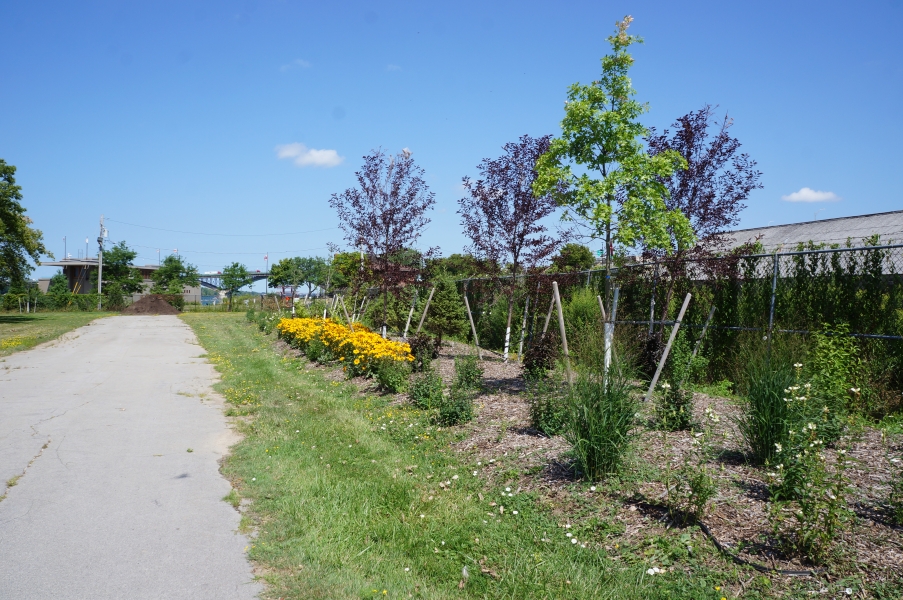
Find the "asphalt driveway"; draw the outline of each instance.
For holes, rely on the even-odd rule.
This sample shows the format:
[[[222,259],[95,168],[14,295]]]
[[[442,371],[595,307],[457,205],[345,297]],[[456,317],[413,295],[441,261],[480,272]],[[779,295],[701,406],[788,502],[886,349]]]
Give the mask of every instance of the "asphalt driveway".
[[[0,495],[7,494],[0,504],[0,599],[254,599],[261,588],[254,580],[244,552],[250,541],[236,532],[240,515],[221,498],[230,492],[230,484],[220,475],[218,462],[235,439],[222,412],[221,402],[209,387],[216,376],[190,328],[173,316],[120,316],[100,319],[41,347],[0,359]],[[7,481],[18,478],[8,489]]]

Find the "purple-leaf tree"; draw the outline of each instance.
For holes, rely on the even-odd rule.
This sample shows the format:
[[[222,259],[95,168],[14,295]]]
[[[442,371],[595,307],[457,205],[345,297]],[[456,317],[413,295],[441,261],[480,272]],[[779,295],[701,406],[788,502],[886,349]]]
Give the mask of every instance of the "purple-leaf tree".
[[[551,194],[535,196],[533,191],[537,159],[548,150],[551,136],[535,138],[525,135],[519,141],[505,144],[503,155],[496,159],[484,159],[478,166],[482,178],[474,181],[464,176],[463,184],[469,196],[459,200],[459,209],[464,233],[471,243],[465,250],[477,258],[487,272],[507,295],[508,309],[504,352],[504,358],[508,359],[513,308],[518,276],[528,271],[554,253],[561,244],[561,235],[551,235],[541,220],[555,212],[557,205]]]
[[[726,115],[719,123],[714,115],[715,107],[706,104],[703,108],[680,117],[672,125],[673,133],[666,128],[660,135],[652,128],[647,139],[649,153],[653,155],[668,151],[676,151],[688,162],[686,170],[677,170],[663,182],[670,192],[665,201],[668,210],[678,210],[689,220],[696,235],[696,243],[690,247],[682,247],[676,240],[672,241],[675,252],[669,256],[657,250],[644,247],[644,256],[658,260],[670,280],[665,292],[663,321],[667,316],[676,280],[685,275],[690,261],[711,272],[711,276],[718,277],[727,274],[717,271],[731,269],[731,261],[707,260],[719,253],[727,252],[727,232],[739,223],[739,215],[752,191],[763,187],[760,181],[762,173],[756,168],[757,162],[739,151],[741,143],[728,132],[734,121]]]
[[[665,202],[669,210],[677,209],[689,219],[696,236],[696,245],[691,248],[682,248],[675,242],[676,254],[707,256],[723,248],[726,232],[739,223],[739,213],[746,207],[744,203],[753,190],[761,188],[761,172],[756,169],[756,163],[748,154],[739,152],[740,142],[728,133],[734,121],[727,116],[719,123],[714,116],[715,107],[707,105],[700,110],[686,114],[672,124],[673,134],[667,129],[660,134],[651,128],[647,140],[649,153],[653,155],[670,150],[676,151],[687,161],[688,167],[684,170],[677,170],[664,182],[670,193]],[[648,253],[660,253],[651,249],[644,249]]]
[[[402,285],[416,281],[420,266],[418,260],[411,260],[411,250],[430,221],[427,214],[436,202],[423,177],[424,171],[413,162],[410,151],[406,149],[397,155],[390,155],[379,149],[365,156],[362,168],[355,173],[359,185],[330,197],[330,204],[337,212],[345,240],[350,246],[367,254],[369,267],[379,284],[384,299],[382,333],[386,335],[388,293],[397,293]]]

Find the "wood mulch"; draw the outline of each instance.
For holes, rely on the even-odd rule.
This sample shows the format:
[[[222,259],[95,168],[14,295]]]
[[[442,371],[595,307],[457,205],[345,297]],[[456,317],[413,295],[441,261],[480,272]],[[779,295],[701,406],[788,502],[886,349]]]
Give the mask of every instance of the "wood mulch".
[[[452,447],[472,461],[485,462],[489,482],[515,484],[521,491],[533,491],[563,524],[593,517],[585,508],[589,503],[621,526],[620,535],[605,541],[609,551],[616,544],[636,544],[680,526],[670,520],[662,499],[666,488],[654,474],[645,481],[626,480],[620,485],[602,485],[594,492],[576,478],[568,452],[570,445],[560,436],[549,437],[530,427],[529,404],[519,364],[513,360],[505,363],[499,354],[483,350],[484,390],[477,398],[477,413],[473,421],[460,427],[461,439]],[[893,477],[903,465],[889,459],[903,457],[903,435],[888,435],[884,441],[879,430],[867,427],[840,440],[836,447],[846,447],[853,464],[847,471],[851,484],[847,505],[856,517],[837,542],[838,556],[818,578],[830,581],[849,576],[859,577],[867,587],[882,581],[903,587],[903,527],[892,525],[885,502]],[[709,462],[717,474],[718,493],[703,522],[723,547],[743,560],[772,569],[795,571],[818,570],[800,559],[783,553],[772,538],[768,517],[768,491],[763,470],[747,462],[742,438],[735,424],[741,410],[736,400],[697,393],[694,398],[696,420],[701,423],[706,406],[721,417],[715,428],[716,456]],[[661,473],[668,463],[680,464],[691,446],[692,432],[663,432],[651,429],[652,406],[643,405],[640,419],[648,425],[640,427],[632,461],[636,473]],[[447,384],[454,378],[454,357],[474,352],[473,347],[459,342],[445,343],[434,365]],[[354,381],[364,394],[377,390],[372,380],[359,379]],[[342,379],[342,371],[329,368],[323,370],[330,379]],[[776,585],[790,579],[772,572],[769,576]],[[827,449],[829,466],[836,460],[836,449]],[[296,352],[280,341],[281,350],[297,356]],[[393,403],[407,402],[404,394],[396,394]],[[519,473],[517,481],[511,481],[512,470]],[[866,591],[856,597],[872,597]]]

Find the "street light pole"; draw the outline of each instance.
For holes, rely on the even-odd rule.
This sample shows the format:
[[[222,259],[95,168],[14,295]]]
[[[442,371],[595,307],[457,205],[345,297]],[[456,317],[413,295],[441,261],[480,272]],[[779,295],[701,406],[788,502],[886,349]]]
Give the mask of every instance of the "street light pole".
[[[99,312],[102,308],[102,265],[103,243],[107,233],[104,227],[104,218],[101,214],[100,221],[100,232],[97,240],[99,249],[98,252],[98,300],[97,309]],[[87,239],[86,237],[86,260],[87,258]]]

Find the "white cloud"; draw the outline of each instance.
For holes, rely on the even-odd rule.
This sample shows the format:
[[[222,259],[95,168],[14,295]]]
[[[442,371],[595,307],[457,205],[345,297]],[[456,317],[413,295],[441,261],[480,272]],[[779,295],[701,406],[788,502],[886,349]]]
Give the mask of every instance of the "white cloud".
[[[388,64],[386,70],[389,71],[399,71],[403,69],[399,66],[394,64]]]
[[[282,71],[288,71],[294,69],[304,69],[309,68],[313,65],[310,62],[303,59],[295,59],[290,63],[281,66],[280,69]]]
[[[803,187],[798,191],[781,197],[782,200],[790,202],[833,202],[843,199],[832,192],[818,191],[807,187]]]
[[[308,148],[302,143],[292,143],[290,144],[280,145],[275,148],[278,159],[292,159],[295,165],[302,167],[312,166],[328,168],[337,166],[344,161],[344,157],[339,156],[335,150],[329,149],[320,150],[316,149]]]

